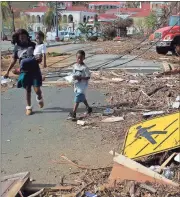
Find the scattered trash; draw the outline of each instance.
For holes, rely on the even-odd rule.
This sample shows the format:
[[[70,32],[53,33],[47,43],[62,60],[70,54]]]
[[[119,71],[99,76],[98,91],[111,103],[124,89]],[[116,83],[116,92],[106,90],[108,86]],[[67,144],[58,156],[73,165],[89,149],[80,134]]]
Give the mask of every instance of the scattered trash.
[[[148,168],[155,172],[159,172],[158,171],[160,168],[160,166],[151,166]]]
[[[178,97],[177,95],[176,101],[180,101],[180,94]]]
[[[172,104],[172,108],[176,109],[180,108],[180,102],[173,102]]]
[[[13,81],[13,80],[9,78],[4,78],[2,75],[1,78],[1,85],[6,84],[7,84]]]
[[[124,118],[122,117],[110,117],[108,118],[104,119],[101,121],[105,123],[118,122],[124,120]]]
[[[97,194],[93,194],[89,192],[85,192],[85,196],[90,197],[97,197]]]
[[[108,108],[106,108],[103,113],[103,115],[108,116],[113,114],[114,113],[114,109]]]
[[[77,125],[79,125],[83,126],[87,123],[86,122],[81,120],[77,120]]]
[[[163,170],[163,174],[162,175],[168,179],[172,180],[174,176],[174,172],[169,168],[167,168]]]
[[[69,75],[63,78],[68,82],[71,83],[75,82],[74,81],[74,79],[72,74],[70,75]]]
[[[147,116],[158,115],[165,113],[164,111],[151,111],[149,112],[143,113],[143,116]]]
[[[134,84],[135,83],[139,83],[138,80],[129,80],[129,83]]]
[[[178,153],[175,157],[174,159],[175,161],[180,163],[180,153]]]
[[[112,78],[112,81],[119,82],[121,82],[125,80],[121,78],[120,78]]]

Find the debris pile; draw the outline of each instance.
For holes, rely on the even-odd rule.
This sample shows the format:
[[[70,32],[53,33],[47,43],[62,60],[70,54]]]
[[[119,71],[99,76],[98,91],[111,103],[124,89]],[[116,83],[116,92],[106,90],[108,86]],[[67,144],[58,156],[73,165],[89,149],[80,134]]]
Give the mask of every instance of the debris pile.
[[[141,54],[144,52],[145,52],[141,57],[141,58],[151,60],[156,60],[161,61],[161,58],[164,57],[172,63],[177,63],[179,62],[179,58],[174,56],[170,56],[166,55],[166,56],[158,54],[157,53],[155,49],[155,47],[153,47],[147,42],[142,42],[136,39],[126,39],[128,40],[118,41],[110,41],[98,42],[97,44],[96,42],[98,50],[97,48],[96,54],[112,54],[123,55],[125,54],[130,55],[134,55],[136,56]],[[112,46],[110,47],[106,48],[108,47],[106,46]]]

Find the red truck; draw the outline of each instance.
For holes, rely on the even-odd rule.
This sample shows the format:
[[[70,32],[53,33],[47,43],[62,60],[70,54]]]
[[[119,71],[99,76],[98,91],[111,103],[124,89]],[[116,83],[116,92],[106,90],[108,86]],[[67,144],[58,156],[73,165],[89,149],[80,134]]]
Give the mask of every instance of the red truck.
[[[180,46],[180,12],[179,14],[171,16],[170,17],[169,21],[169,25],[166,27],[161,28],[155,31],[149,38],[149,39],[152,43],[156,42],[156,52],[159,54],[164,54],[164,55],[168,53],[168,51],[171,51],[174,55],[176,52],[175,53],[176,46]]]

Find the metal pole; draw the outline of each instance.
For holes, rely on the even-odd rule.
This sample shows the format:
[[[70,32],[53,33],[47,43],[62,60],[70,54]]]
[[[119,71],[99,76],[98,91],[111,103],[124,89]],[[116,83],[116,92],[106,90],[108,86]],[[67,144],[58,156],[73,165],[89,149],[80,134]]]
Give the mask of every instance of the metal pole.
[[[59,40],[58,35],[58,9],[57,8],[58,2],[56,0],[56,41],[58,41]]]

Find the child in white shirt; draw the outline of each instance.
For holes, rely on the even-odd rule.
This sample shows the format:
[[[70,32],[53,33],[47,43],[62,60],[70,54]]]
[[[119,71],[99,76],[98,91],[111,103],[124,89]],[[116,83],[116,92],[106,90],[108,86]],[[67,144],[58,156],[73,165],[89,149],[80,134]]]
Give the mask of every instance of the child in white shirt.
[[[76,118],[76,114],[79,104],[79,103],[83,102],[87,108],[87,112],[90,113],[92,112],[92,108],[89,105],[86,98],[85,94],[88,87],[88,82],[90,78],[90,73],[89,68],[85,65],[83,61],[84,61],[85,57],[85,53],[83,50],[79,50],[76,54],[77,62],[74,66],[73,69],[73,76],[74,80],[76,80],[74,84],[74,88],[75,96],[74,100],[75,104],[73,110],[73,112],[70,112],[68,120],[69,119],[74,119]]]
[[[40,32],[37,32],[36,36],[36,40],[37,44],[34,50],[34,56],[42,56],[42,60],[43,68],[46,68],[47,67],[46,62],[46,45],[42,42],[44,42],[44,37],[45,37],[43,32],[42,31],[38,31]]]

